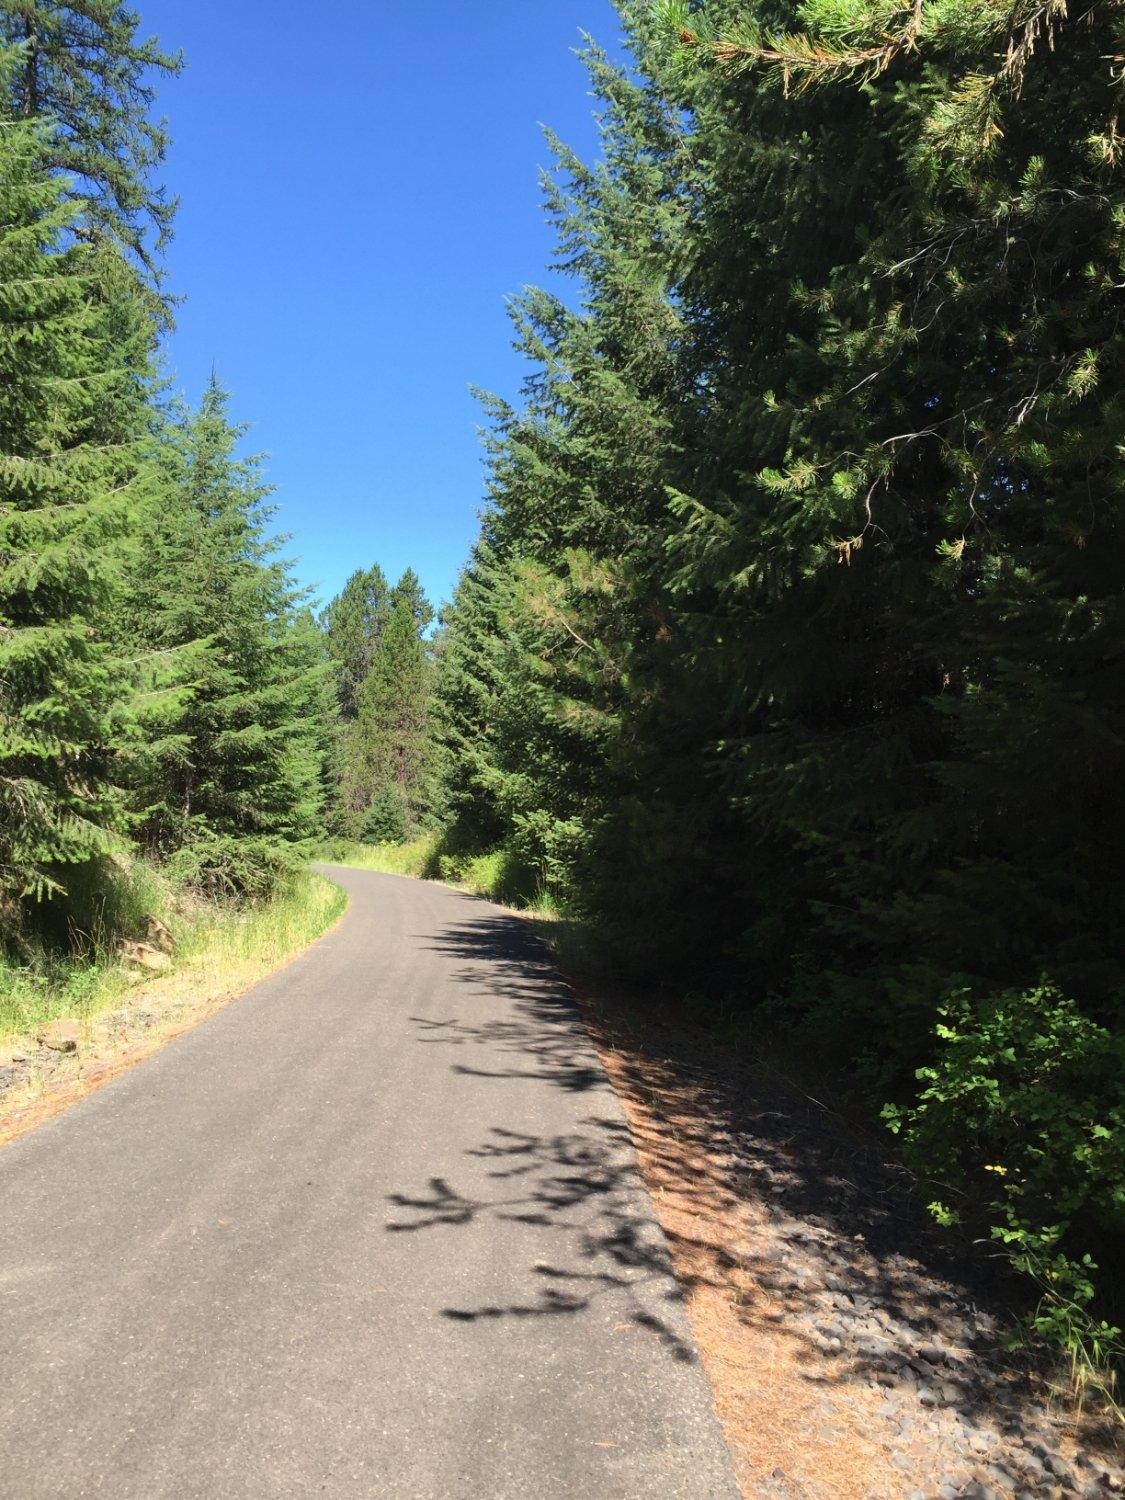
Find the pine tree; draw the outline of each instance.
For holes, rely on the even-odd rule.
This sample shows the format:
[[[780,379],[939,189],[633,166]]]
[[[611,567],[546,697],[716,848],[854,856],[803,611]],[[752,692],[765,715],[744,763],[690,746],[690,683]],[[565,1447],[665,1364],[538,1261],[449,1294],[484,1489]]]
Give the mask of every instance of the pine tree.
[[[154,278],[158,257],[170,234],[175,205],[151,176],[162,163],[168,143],[166,129],[150,115],[155,95],[149,80],[152,74],[175,75],[183,65],[180,56],[164,52],[156,40],[138,37],[139,16],[117,0],[76,0],[66,5],[41,0],[0,0],[0,40],[20,49],[19,60],[6,70],[3,91],[13,117],[50,121],[53,130],[45,147],[45,162],[64,177],[77,208],[74,225],[82,233],[112,240],[133,254]]]
[[[489,509],[477,550],[444,623],[434,716],[440,812],[454,832],[511,846],[628,958],[670,976],[678,963],[831,1063],[849,1057],[881,1097],[912,1098],[920,1066],[929,1085],[906,1120],[922,1167],[989,1197],[988,1163],[1012,1163],[993,1211],[1026,1270],[1050,1257],[1055,1290],[1087,1296],[1071,1253],[1086,1221],[1115,1233],[1114,1141],[1125,1113],[1119,1066],[1125,873],[1120,844],[1123,640],[1121,193],[1117,14],[983,4],[901,10],[834,0],[763,6],[738,0],[622,0],[637,72],[616,71],[593,53],[605,162],[589,169],[559,147],[566,185],[548,187],[563,268],[578,278],[578,307],[532,292],[517,305],[517,334],[534,367],[518,406],[491,402]],[[1072,1144],[1018,1149],[1002,1133],[1031,1112]],[[1007,1128],[992,1101],[1018,1098]]]
[[[110,846],[115,815],[111,776],[117,684],[106,635],[111,543],[120,531],[136,461],[134,446],[124,438],[115,415],[128,405],[129,372],[106,366],[105,318],[113,303],[101,256],[68,238],[73,215],[48,171],[43,130],[37,122],[0,118],[0,356],[5,374],[0,386],[0,886],[3,890],[1,921],[10,929],[17,916],[14,899],[23,892],[41,896],[63,889],[67,866],[87,861]],[[7,47],[0,56],[0,85],[22,64],[20,56]]]
[[[268,531],[272,512],[258,459],[237,456],[243,430],[229,421],[227,395],[213,377],[197,412],[182,413],[162,432],[150,478],[151,494],[132,567],[129,616],[151,652],[170,652],[180,678],[177,690],[158,695],[144,744],[137,751],[134,786],[139,838],[183,876],[209,891],[248,894],[266,888],[294,849],[320,832],[319,819],[327,672],[318,628],[278,551],[282,543]]]
[[[645,847],[636,769],[629,752],[634,693],[648,694],[644,662],[667,648],[669,608],[663,566],[673,419],[680,398],[675,354],[684,326],[672,294],[691,195],[691,159],[680,121],[659,92],[590,46],[585,59],[601,104],[605,160],[590,168],[552,137],[559,168],[545,184],[548,213],[557,234],[557,266],[579,282],[579,310],[544,291],[530,291],[514,304],[517,344],[533,364],[521,409],[491,398],[489,509],[483,542],[450,616],[436,714],[443,805],[455,810],[459,829],[492,827],[542,886],[587,903],[603,875],[617,909],[635,891],[639,909],[657,910],[671,940],[671,895],[637,883],[636,839]],[[608,862],[609,847],[616,842],[630,880]],[[478,789],[480,807],[466,805],[469,788]],[[489,712],[478,709],[485,682]]]
[[[355,572],[320,617],[328,654],[336,669],[338,704],[330,793],[331,815],[335,829],[349,838],[398,842],[414,831],[428,803],[427,718],[433,666],[424,636],[434,617],[417,575],[410,569],[390,588],[380,566]]]
[[[363,831],[367,837],[377,836],[379,826],[401,827],[405,836],[416,828],[428,802],[427,719],[432,674],[429,651],[423,633],[434,615],[414,573],[408,570],[390,593],[390,607],[370,669],[360,689],[357,728],[361,757],[370,793]]]
[[[380,566],[354,571],[339,594],[327,605],[320,618],[327,654],[335,669],[336,700],[332,717],[333,730],[326,776],[328,815],[333,830],[354,840],[364,836],[372,794],[359,723],[359,693],[374,661],[390,607],[389,586]]]
[[[359,710],[359,691],[373,663],[390,606],[388,583],[381,568],[376,564],[370,568],[357,570],[348,579],[341,593],[332,600],[322,613],[321,620],[328,655],[337,666],[340,714],[346,720],[355,720]]]
[[[434,769],[434,814],[450,843],[476,852],[497,847],[511,830],[505,807],[498,737],[498,701],[511,662],[501,621],[500,592],[503,586],[503,572],[496,562],[487,535],[482,535],[459,579],[452,604],[443,610],[439,629],[430,722],[431,755]]]

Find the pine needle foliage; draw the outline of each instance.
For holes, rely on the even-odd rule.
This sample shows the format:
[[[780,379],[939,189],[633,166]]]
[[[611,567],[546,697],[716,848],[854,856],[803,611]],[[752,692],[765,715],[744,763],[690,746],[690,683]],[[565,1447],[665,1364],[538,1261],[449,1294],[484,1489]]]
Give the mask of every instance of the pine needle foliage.
[[[197,411],[178,411],[160,432],[148,478],[148,498],[131,557],[125,604],[133,637],[172,662],[172,679],[162,681],[134,756],[132,783],[138,835],[145,847],[191,883],[214,893],[258,894],[303,844],[318,835],[327,674],[314,621],[269,528],[273,513],[258,458],[242,458],[238,451],[244,430],[230,420],[228,395],[213,377]]]
[[[156,39],[139,37],[139,15],[119,0],[76,0],[62,5],[49,0],[0,0],[0,40],[18,52],[18,61],[4,74],[4,97],[14,118],[48,120],[53,128],[44,149],[46,164],[61,176],[76,206],[75,228],[84,235],[110,240],[129,251],[154,281],[158,279],[159,257],[170,235],[176,204],[152,177],[162,163],[169,142],[164,124],[152,116],[154,75],[171,76],[180,71],[183,59],[162,49]]]
[[[432,682],[432,650],[426,635],[434,614],[414,570],[408,569],[392,588],[378,564],[356,571],[320,617],[325,646],[335,671],[337,697],[332,761],[329,776],[329,815],[333,830],[347,838],[396,843],[412,837],[428,813],[430,800],[429,705]]]
[[[109,573],[106,559],[121,531],[137,457],[134,446],[114,429],[113,414],[131,377],[108,365],[104,326],[107,291],[99,254],[70,238],[74,209],[63,201],[47,163],[47,137],[38,122],[0,118],[0,440],[0,883],[5,926],[17,922],[17,897],[41,898],[63,890],[66,866],[83,862],[111,847],[116,816],[112,781],[117,693],[106,626]],[[0,57],[0,84],[21,61],[8,49]]]

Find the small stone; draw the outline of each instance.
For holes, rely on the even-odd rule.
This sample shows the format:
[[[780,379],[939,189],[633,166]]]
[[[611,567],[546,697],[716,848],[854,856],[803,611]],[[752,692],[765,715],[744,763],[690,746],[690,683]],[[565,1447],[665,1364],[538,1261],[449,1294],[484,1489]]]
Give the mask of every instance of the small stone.
[[[64,1053],[72,1053],[77,1051],[81,1040],[81,1028],[75,1020],[57,1020],[46,1023],[37,1034],[37,1038],[42,1046],[51,1050]]]
[[[168,927],[156,917],[150,915],[146,919],[146,935],[150,944],[166,952],[170,952],[174,946],[175,941],[172,933]]]
[[[1068,1483],[1073,1483],[1074,1477],[1073,1472],[1069,1464],[1058,1455],[1048,1453],[1043,1459],[1043,1464],[1046,1469],[1057,1478]]]
[[[912,1467],[912,1461],[908,1455],[902,1452],[896,1452],[891,1455],[890,1461],[893,1466],[901,1471],[906,1471]]]
[[[1017,1488],[1017,1482],[1009,1472],[1002,1466],[994,1463],[987,1466],[986,1472],[990,1481],[1006,1492],[1013,1493]]]

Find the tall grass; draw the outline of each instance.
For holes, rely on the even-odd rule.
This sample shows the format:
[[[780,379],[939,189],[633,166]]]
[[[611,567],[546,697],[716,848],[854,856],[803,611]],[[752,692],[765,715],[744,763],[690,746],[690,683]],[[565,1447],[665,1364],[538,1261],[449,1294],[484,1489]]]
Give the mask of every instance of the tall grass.
[[[501,904],[525,909],[545,917],[554,917],[557,907],[551,895],[540,886],[532,873],[511,850],[500,848],[482,854],[451,849],[439,834],[430,833],[403,844],[370,844],[342,841],[323,847],[322,858],[345,866],[448,883]]]
[[[177,964],[207,987],[239,988],[273,969],[323,934],[342,913],[348,900],[340,887],[309,870],[296,874],[266,903],[233,913],[219,909],[192,926],[176,950]]]
[[[261,906],[239,909],[189,898],[154,867],[139,859],[126,868],[114,867],[90,874],[87,890],[81,879],[71,882],[66,908],[49,914],[42,940],[17,959],[0,956],[0,1038],[9,1039],[31,1034],[45,1022],[58,1019],[87,1020],[126,1001],[143,983],[145,990],[202,1000],[250,985],[325,931],[342,911],[347,899],[338,887],[311,872],[298,873]],[[145,938],[149,917],[164,923],[173,934],[173,970],[157,979],[124,963],[118,948],[122,938]],[[60,932],[50,933],[51,919],[56,920]]]
[[[420,879],[440,879],[438,860],[439,841],[437,834],[426,834],[410,842],[369,844],[344,840],[324,846],[320,852],[320,858],[350,868],[368,870]]]

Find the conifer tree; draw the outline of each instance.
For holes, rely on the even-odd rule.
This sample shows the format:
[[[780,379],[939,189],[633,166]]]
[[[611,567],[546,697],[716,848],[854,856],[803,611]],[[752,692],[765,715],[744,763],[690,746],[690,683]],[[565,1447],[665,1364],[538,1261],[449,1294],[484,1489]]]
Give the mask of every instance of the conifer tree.
[[[180,689],[161,695],[136,761],[135,787],[139,837],[186,878],[210,891],[244,894],[267,888],[293,848],[318,834],[327,669],[322,660],[320,634],[268,528],[273,512],[257,459],[237,456],[243,429],[230,422],[227,395],[213,377],[197,412],[183,413],[162,432],[150,480],[151,492],[131,572],[130,617],[152,651],[173,653]]]
[[[359,723],[359,693],[374,660],[390,608],[389,586],[381,568],[376,564],[368,569],[359,569],[349,577],[341,593],[328,604],[320,618],[327,655],[334,667],[334,692],[329,753],[326,764],[326,795],[328,818],[333,831],[354,840],[364,836],[373,795],[363,744],[363,732]]]
[[[341,592],[323,611],[321,618],[328,655],[336,665],[339,694],[339,713],[344,720],[351,721],[358,717],[360,688],[372,666],[390,607],[389,586],[381,568],[376,564],[370,568],[357,570],[350,576]]]
[[[365,821],[364,834],[372,838],[401,829],[403,837],[416,827],[427,802],[427,721],[431,674],[429,651],[421,633],[433,616],[414,573],[409,570],[391,592],[391,605],[374,659],[359,693],[358,731],[370,793],[370,811]]]
[[[606,863],[593,858],[596,843],[641,814],[635,772],[623,750],[634,690],[644,692],[643,661],[663,651],[668,632],[663,560],[671,419],[679,399],[675,354],[683,319],[672,297],[689,198],[690,160],[680,121],[658,91],[589,46],[586,61],[603,115],[604,161],[590,168],[552,137],[559,169],[544,185],[561,268],[580,282],[579,311],[543,290],[526,293],[514,306],[518,345],[534,364],[521,409],[491,398],[489,510],[482,547],[451,615],[437,699],[444,802],[458,808],[462,826],[501,824],[525,867],[556,892],[587,900]],[[465,775],[485,796],[479,812],[465,806]],[[483,717],[473,702],[488,681],[491,710]],[[475,622],[490,618],[496,635],[486,646]],[[628,895],[616,871],[610,881],[618,907]],[[650,889],[637,895],[640,907],[654,908]]]
[[[428,800],[427,727],[432,668],[424,635],[434,616],[417,575],[410,569],[390,588],[381,567],[356,571],[321,616],[327,651],[336,668],[338,703],[330,797],[334,824],[346,837],[397,842],[415,830]]]
[[[43,128],[38,122],[0,118],[0,398],[0,876],[5,924],[14,923],[19,893],[42,896],[64,888],[67,866],[88,860],[109,846],[115,801],[111,786],[116,686],[106,633],[110,548],[121,527],[137,456],[114,422],[129,375],[106,365],[105,318],[111,299],[99,275],[104,264],[94,251],[67,239],[73,213],[48,170]],[[20,55],[5,47],[0,55],[0,86],[21,63]]]
[[[14,117],[46,120],[53,126],[44,161],[63,176],[77,206],[76,227],[80,232],[113,241],[135,255],[150,274],[155,274],[160,253],[170,233],[175,204],[151,178],[162,162],[169,141],[163,124],[152,118],[152,74],[174,75],[183,65],[178,55],[166,53],[155,39],[138,36],[139,15],[118,0],[72,0],[64,5],[48,0],[0,0],[0,40],[20,49],[19,60],[5,72],[4,95]]]
[[[563,268],[578,278],[578,307],[532,292],[516,306],[519,341],[534,365],[520,404],[491,403],[489,513],[444,627],[434,714],[440,809],[453,834],[513,846],[633,964],[708,973],[752,1015],[832,1060],[850,1057],[888,1098],[922,1168],[989,1199],[988,1162],[1004,1166],[997,1233],[1064,1300],[1088,1295],[1073,1249],[1092,1222],[1107,1236],[1119,1230],[1120,1046],[1125,871],[1120,850],[1123,639],[1121,228],[1118,17],[1114,11],[970,4],[902,10],[835,0],[763,6],[752,0],[621,0],[638,70],[632,76],[593,54],[605,162],[590,169],[559,148],[566,183],[548,188]],[[1017,1119],[1053,1120],[1066,1146],[1019,1146]]]

